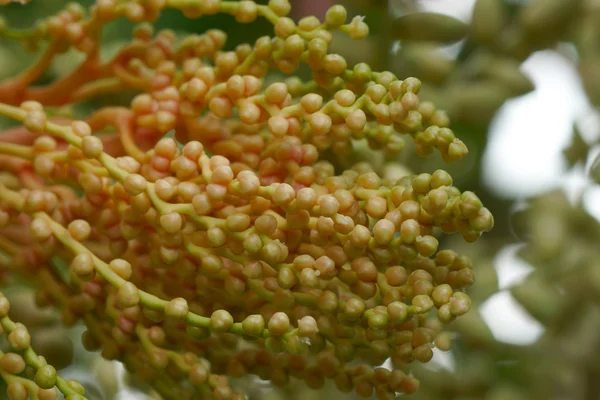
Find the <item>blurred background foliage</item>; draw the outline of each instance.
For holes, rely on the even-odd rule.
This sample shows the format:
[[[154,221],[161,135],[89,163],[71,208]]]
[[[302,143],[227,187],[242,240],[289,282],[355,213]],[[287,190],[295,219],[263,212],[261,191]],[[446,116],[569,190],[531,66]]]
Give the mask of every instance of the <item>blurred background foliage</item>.
[[[461,250],[473,258],[477,281],[470,293],[478,307],[449,326],[453,333],[453,349],[447,352],[436,351],[432,364],[415,366],[414,374],[421,379],[421,389],[414,399],[559,399],[588,400],[600,398],[600,293],[600,231],[596,182],[600,180],[600,162],[595,161],[599,124],[595,107],[600,103],[600,2],[589,0],[338,0],[354,15],[364,15],[372,33],[367,40],[357,43],[338,37],[332,50],[341,54],[351,63],[368,62],[374,70],[390,70],[400,78],[415,76],[423,81],[422,96],[448,112],[454,132],[469,146],[469,156],[448,168],[460,188],[475,191],[496,217],[496,229],[474,244],[466,245],[452,237],[441,246]],[[74,326],[67,337],[55,313],[35,309],[32,292],[20,287],[6,292],[13,306],[14,318],[33,328],[35,346],[55,366],[67,366],[76,353],[79,358],[62,373],[88,384],[91,399],[151,397],[115,364],[102,361],[98,355],[77,351],[81,329]],[[233,17],[222,15],[190,21],[176,10],[167,10],[156,23],[158,29],[168,28],[181,33],[200,33],[216,27],[228,33],[228,49],[270,33],[271,27],[263,19],[249,25],[238,25]],[[347,398],[333,387],[315,393],[296,383],[283,390],[273,391],[267,382],[247,379],[237,385],[246,388],[251,398],[274,399]],[[421,160],[409,147],[396,159],[375,157],[367,148],[355,148],[355,158],[375,162],[385,175],[385,168],[405,168],[417,172],[431,172],[443,165],[438,154]],[[28,28],[39,18],[53,13],[64,7],[64,0],[34,0],[26,7],[16,4],[1,8],[0,15],[15,28]],[[0,79],[16,74],[37,56],[33,43],[25,50],[15,42],[0,38]],[[122,19],[105,29],[104,57],[109,57],[123,43],[131,39],[132,24]],[[294,19],[310,14],[322,17],[331,3],[327,0],[294,0]],[[74,68],[81,55],[72,50],[59,58],[42,79],[48,82]],[[71,110],[54,111],[77,114],[108,100],[100,98]],[[552,70],[549,89],[542,91],[539,75]],[[575,95],[582,106],[573,113],[563,105],[571,101]],[[131,94],[123,93],[109,101],[128,101]],[[567,123],[552,125],[556,118]],[[87,6],[92,0],[78,1]]]

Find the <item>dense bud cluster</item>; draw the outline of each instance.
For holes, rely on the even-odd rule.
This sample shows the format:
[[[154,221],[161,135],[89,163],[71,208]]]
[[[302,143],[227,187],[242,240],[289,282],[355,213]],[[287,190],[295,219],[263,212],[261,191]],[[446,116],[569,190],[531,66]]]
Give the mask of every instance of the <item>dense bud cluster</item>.
[[[582,399],[598,397],[599,390],[594,384],[600,364],[593,357],[599,345],[595,332],[600,324],[598,285],[599,272],[597,242],[600,233],[595,210],[595,184],[600,182],[600,159],[595,150],[599,142],[597,126],[588,126],[584,117],[578,116],[572,143],[565,151],[566,160],[572,169],[568,173],[580,177],[583,165],[593,180],[575,189],[571,187],[540,194],[515,206],[518,211],[510,210],[492,241],[484,241],[476,246],[473,262],[476,266],[477,284],[469,293],[473,301],[473,310],[450,327],[460,342],[453,354],[455,363],[450,370],[415,367],[414,372],[421,380],[421,391],[414,397],[420,400],[453,399],[517,400],[559,398]],[[581,110],[586,118],[597,113],[600,96],[598,3],[578,0],[535,0],[524,2],[505,0],[476,0],[468,23],[442,14],[414,12],[421,2],[396,2],[398,18],[393,23],[388,35],[402,42],[389,68],[402,75],[417,74],[423,83],[421,99],[435,99],[437,105],[444,108],[455,123],[464,124],[461,136],[485,143],[492,118],[503,118],[496,112],[506,100],[534,90],[533,83],[524,72],[522,62],[542,50],[561,58],[571,67],[576,68],[593,110]],[[512,250],[518,248],[515,258],[523,258],[532,272],[508,283],[508,257],[515,265],[523,260],[512,260]],[[450,57],[439,47],[462,40],[458,54]],[[488,207],[500,208],[508,205],[489,199]],[[529,162],[536,163],[540,160],[532,155]]]
[[[380,177],[369,163],[360,163],[340,171],[339,160],[353,156],[353,145],[362,141],[390,156],[403,149],[403,134],[413,137],[416,153],[422,157],[437,149],[445,161],[459,160],[468,150],[448,127],[448,117],[430,102],[419,102],[420,80],[413,78],[400,80],[389,72],[373,72],[366,63],[350,67],[342,56],[328,53],[333,29],[362,40],[369,30],[359,16],[349,21],[343,6],[330,7],[323,23],[314,16],[292,21],[288,0],[271,0],[267,6],[247,1],[169,1],[125,2],[98,0],[89,13],[73,4],[24,35],[48,39],[48,47],[36,67],[0,84],[0,113],[24,124],[0,135],[0,164],[7,173],[0,182],[0,249],[7,254],[6,267],[42,279],[37,301],[60,307],[65,325],[81,320],[88,326],[82,340],[88,350],[100,350],[106,359],[120,359],[135,376],[150,383],[164,398],[244,398],[229,386],[229,378],[252,374],[282,387],[294,376],[315,390],[331,379],[341,391],[386,399],[416,391],[420,383],[409,371],[409,363],[430,361],[434,346],[449,348],[441,326],[468,312],[472,302],[464,290],[475,281],[470,259],[451,250],[438,249],[438,236],[458,232],[470,243],[493,227],[493,217],[473,192],[459,192],[447,171]],[[190,18],[225,12],[244,24],[263,16],[273,24],[275,34],[225,52],[226,33],[215,30],[177,40],[171,31],[154,32],[148,23],[135,28],[133,41],[105,65],[97,58],[102,27],[122,15],[135,22],[153,22],[166,6],[180,9]],[[24,359],[36,371],[33,381],[9,380],[9,396],[18,400],[33,390],[60,390],[71,400],[85,395],[77,383],[63,384],[51,367]],[[129,106],[104,107],[84,118],[52,118],[48,107],[77,103],[95,96],[122,90],[124,86],[137,92]],[[53,57],[72,46],[88,56],[78,69],[47,86],[31,86]],[[313,81],[303,82],[295,77],[266,86],[265,79],[270,69],[293,75],[302,63],[311,68]],[[26,328],[6,329],[11,347],[20,354],[30,348]],[[0,364],[7,377],[24,364],[12,355]],[[393,369],[376,367],[391,358]]]
[[[563,393],[571,399],[584,399],[597,391],[590,383],[594,381],[598,362],[594,356],[600,345],[595,333],[600,325],[600,270],[596,243],[600,235],[600,226],[596,218],[589,214],[580,200],[572,201],[562,190],[553,190],[530,199],[526,207],[514,213],[511,217],[515,238],[526,242],[515,245],[514,257],[526,262],[530,269],[528,274],[506,288],[494,267],[494,245],[484,241],[471,255],[477,266],[477,283],[470,292],[473,302],[473,310],[463,318],[458,319],[445,334],[456,335],[459,343],[456,348],[467,349],[465,354],[457,351],[453,354],[462,356],[454,370],[432,370],[417,367],[414,373],[421,378],[421,389],[415,397],[420,400],[474,398],[489,400],[516,399],[546,399]],[[514,322],[502,321],[505,325],[518,326],[522,329],[520,337],[496,336],[500,330],[491,321],[500,317],[485,304],[490,304],[505,296],[510,296],[531,318],[528,323],[511,314]],[[443,346],[442,339],[437,339],[436,346]],[[510,312],[518,315],[518,309],[512,308]],[[510,362],[517,364],[506,368]]]
[[[0,353],[0,376],[7,386],[7,397],[12,400],[25,400],[31,398],[35,399],[50,400],[58,399],[59,390],[65,395],[65,399],[73,400],[82,398],[81,386],[75,383],[67,381],[58,376],[54,367],[48,364],[45,358],[36,354],[31,347],[31,337],[29,331],[23,324],[13,322],[8,315],[10,308],[10,303],[4,295],[0,293],[0,333],[5,337],[8,344],[8,350]],[[27,368],[29,379],[23,375]]]

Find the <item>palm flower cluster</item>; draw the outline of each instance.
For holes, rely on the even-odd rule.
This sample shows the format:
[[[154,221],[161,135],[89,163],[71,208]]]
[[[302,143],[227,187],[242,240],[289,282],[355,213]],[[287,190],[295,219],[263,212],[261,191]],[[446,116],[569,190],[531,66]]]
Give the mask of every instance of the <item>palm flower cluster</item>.
[[[343,6],[330,7],[323,22],[313,16],[292,21],[288,0],[270,0],[267,6],[250,1],[188,0],[117,1],[100,0],[88,11],[75,3],[24,32],[1,25],[0,36],[46,46],[38,62],[15,77],[0,83],[0,114],[23,124],[0,133],[0,261],[7,280],[17,273],[37,285],[37,304],[57,306],[66,325],[81,321],[88,327],[82,338],[85,348],[111,360],[119,360],[139,379],[150,383],[164,398],[181,399],[201,398],[237,399],[245,396],[230,387],[229,379],[253,374],[279,387],[296,377],[315,390],[331,379],[341,391],[386,399],[418,390],[419,382],[410,372],[410,363],[430,361],[434,346],[447,350],[450,342],[441,327],[468,312],[472,302],[464,290],[474,282],[471,260],[451,250],[438,250],[438,235],[458,232],[470,243],[493,227],[493,217],[473,192],[460,192],[444,170],[410,176],[380,177],[367,162],[339,171],[340,160],[353,157],[355,143],[364,143],[390,158],[404,148],[404,136],[412,136],[417,155],[424,156],[436,151],[449,163],[467,155],[467,148],[448,127],[448,116],[429,102],[419,102],[420,81],[414,77],[401,80],[389,72],[375,72],[365,63],[350,67],[342,56],[328,52],[334,30],[360,41],[369,31],[361,16],[349,20]],[[85,398],[84,386],[58,377],[54,368],[34,353],[27,327],[9,319],[9,304],[5,297],[0,298],[0,321],[11,349],[0,358],[0,375],[7,384],[9,399],[55,399],[61,391],[68,400]],[[165,8],[176,8],[192,19],[225,12],[244,24],[265,17],[274,27],[274,34],[226,51],[226,33],[216,30],[180,38],[168,29],[155,34],[151,25]],[[104,26],[121,16],[139,24],[131,41],[106,63],[99,58],[100,39]],[[104,106],[83,117],[52,115],[55,108],[126,90],[137,93],[129,104]],[[71,47],[87,55],[84,61],[72,72],[44,86],[35,83],[56,57]],[[269,70],[292,76],[267,85]],[[311,69],[310,82],[293,76],[302,67]],[[391,358],[392,368],[376,367]]]

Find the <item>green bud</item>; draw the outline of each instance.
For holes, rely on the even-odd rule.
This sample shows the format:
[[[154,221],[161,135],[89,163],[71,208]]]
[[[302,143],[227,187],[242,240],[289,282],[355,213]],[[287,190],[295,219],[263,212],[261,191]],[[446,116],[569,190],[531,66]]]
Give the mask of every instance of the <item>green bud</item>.
[[[419,94],[420,91],[422,87],[422,82],[418,79],[413,77],[409,77],[402,81],[401,88],[401,92],[403,96],[407,93],[410,93]]]
[[[576,15],[582,2],[581,0],[533,0],[523,7],[520,13],[519,18],[520,22],[529,32],[545,36],[554,35],[557,29],[565,26],[570,19]]]
[[[293,287],[296,283],[297,279],[296,275],[292,269],[288,267],[284,267],[279,270],[278,275],[278,283],[281,288],[285,289],[289,289]]]
[[[162,322],[164,319],[164,313],[163,311],[155,310],[152,309],[147,307],[143,307],[142,310],[144,316],[154,322]]]
[[[304,50],[305,46],[305,41],[297,34],[295,34],[290,36],[285,39],[283,49],[286,57],[297,58],[301,55]]]
[[[269,351],[276,353],[281,352],[283,349],[283,343],[281,337],[273,336],[269,336],[265,341],[265,345]]]
[[[332,313],[336,311],[338,307],[338,300],[336,294],[331,291],[323,291],[319,297],[317,302],[317,306],[322,312],[327,313]]]
[[[26,365],[24,360],[19,354],[13,353],[5,353],[0,360],[0,368],[5,371],[11,374],[16,375],[22,373],[25,369]]]
[[[55,368],[50,365],[46,365],[37,370],[34,380],[36,384],[43,389],[49,389],[55,386],[57,377]]]
[[[422,194],[426,193],[430,191],[432,175],[425,173],[420,174],[416,175],[412,178],[412,186],[415,192]]]
[[[387,327],[389,320],[389,315],[385,312],[378,312],[376,311],[368,314],[368,324],[370,328],[377,329],[382,329]]]
[[[191,368],[189,373],[190,381],[195,385],[200,385],[205,383],[208,378],[209,373],[206,368],[202,365],[200,364],[196,364]]]
[[[436,126],[430,126],[422,132],[417,133],[414,138],[416,143],[423,144],[427,146],[433,146],[436,144],[437,140],[440,130],[440,128]]]
[[[71,394],[66,397],[65,400],[85,400],[87,399],[83,396],[79,394]]]
[[[403,133],[413,133],[419,131],[422,127],[422,115],[417,111],[410,111],[405,119],[400,122],[394,123],[394,126],[397,131]]]
[[[282,312],[276,312],[270,319],[268,323],[268,329],[271,334],[276,335],[281,335],[288,332],[290,328],[290,323],[289,318],[286,313]]]
[[[494,219],[491,213],[488,209],[484,207],[485,208],[481,208],[477,216],[470,220],[471,227],[475,230],[479,232],[486,232],[492,229],[494,223]]]
[[[559,256],[560,252],[565,248],[568,231],[568,222],[561,213],[557,213],[556,208],[550,209],[534,208],[529,223],[531,239],[530,242],[533,248],[536,250],[540,257],[545,257],[550,258]]]
[[[67,382],[70,388],[82,396],[85,395],[85,389],[78,381],[74,380],[70,380]]]
[[[10,310],[10,304],[7,298],[0,294],[0,318],[7,316]]]
[[[12,382],[8,384],[7,391],[8,398],[11,400],[27,400],[29,396],[28,397],[28,392],[25,386],[20,382]]]
[[[187,301],[183,298],[179,297],[171,300],[165,308],[165,315],[173,318],[182,320],[185,319],[189,311],[189,307]]]
[[[497,38],[505,22],[506,15],[505,14],[504,5],[502,0],[477,0],[474,7],[471,25],[471,36],[476,40],[482,43],[493,43]]]
[[[492,117],[510,96],[510,94],[505,86],[494,82],[483,82],[476,85],[461,85],[451,89],[456,108],[456,117],[465,123],[472,124],[487,125]]]
[[[356,319],[361,317],[365,309],[364,301],[358,298],[350,298],[344,305],[344,314],[351,319]]]
[[[297,355],[305,353],[307,350],[307,346],[298,336],[294,335],[284,340],[284,347],[287,352],[291,354]]]
[[[369,65],[365,63],[360,63],[354,66],[353,72],[352,79],[358,82],[366,82],[370,80],[371,79],[372,71]]]
[[[564,303],[556,300],[562,298],[557,288],[552,284],[544,281],[538,276],[531,274],[520,284],[512,289],[511,292],[517,301],[535,318],[544,323],[552,321],[560,312]]]
[[[440,307],[445,304],[449,302],[453,294],[453,290],[451,286],[447,284],[442,284],[434,288],[432,295],[432,298],[436,307]]]
[[[318,330],[318,326],[316,320],[311,316],[304,316],[302,319],[298,320],[298,335],[302,337],[313,337],[317,334]]]
[[[160,348],[153,348],[148,355],[150,364],[155,368],[161,370],[167,367],[169,361],[167,352]]]
[[[494,266],[494,262],[487,261],[482,263],[478,262],[478,266],[476,272],[476,276],[477,284],[468,290],[471,298],[480,303],[494,294],[499,290],[497,272]]]
[[[233,318],[229,312],[225,310],[216,310],[211,316],[211,325],[212,329],[216,332],[226,332],[232,327],[234,322]]]
[[[452,322],[455,318],[455,316],[450,312],[450,308],[449,304],[445,304],[438,309],[437,317],[441,322],[446,324]]]
[[[442,332],[435,337],[434,343],[436,348],[443,351],[448,351],[451,349],[452,345],[452,334],[449,332]]]
[[[415,247],[419,254],[424,257],[429,257],[433,255],[437,251],[439,243],[435,237],[428,235],[418,236],[415,241]]]
[[[412,300],[412,304],[411,308],[413,313],[425,313],[432,309],[434,305],[433,300],[427,295],[416,295]]]
[[[520,62],[514,59],[498,57],[493,57],[487,67],[484,71],[484,75],[489,77],[496,82],[500,84],[509,91],[511,95],[518,96],[525,94],[534,90],[533,82],[520,70]]]
[[[126,308],[132,307],[139,304],[140,298],[139,290],[137,288],[132,282],[127,282],[121,286],[118,290],[117,297],[118,302],[121,307]]]
[[[343,25],[346,21],[347,15],[347,11],[343,6],[339,5],[334,5],[327,10],[325,20],[328,25],[334,26],[338,26]]]
[[[31,343],[31,337],[28,331],[24,326],[20,325],[12,332],[8,336],[8,341],[10,345],[13,349],[21,351],[26,349],[30,347]]]
[[[404,15],[393,21],[392,26],[392,34],[396,39],[405,40],[445,42],[443,43],[455,42],[462,39],[468,32],[468,25],[450,16],[444,14],[423,12]]]
[[[480,209],[484,206],[476,194],[470,191],[466,191],[461,194],[460,203],[460,210],[463,216],[469,218],[473,218],[477,216]]]
[[[188,325],[186,328],[186,333],[191,337],[197,340],[202,340],[208,338],[210,335],[210,330],[200,327],[196,327]]]
[[[64,332],[61,328],[57,327],[55,328],[36,331],[33,340],[33,346],[38,354],[44,357],[48,363],[52,365],[59,370],[71,364],[74,355],[73,342]]]
[[[318,38],[314,38],[309,42],[308,47],[308,51],[311,57],[318,60],[322,60],[327,54],[328,44],[322,39]]]
[[[425,344],[413,349],[412,354],[413,358],[418,361],[422,363],[424,363],[429,362],[432,358],[433,357],[433,353],[432,349],[429,345]]]
[[[466,293],[462,292],[457,292],[452,295],[449,303],[450,307],[450,311],[452,315],[459,316],[466,314],[470,310],[471,306],[471,299]]]
[[[478,310],[476,308],[454,321],[453,326],[459,334],[470,342],[476,343],[480,343],[484,346],[493,346],[496,342],[494,335],[487,324],[482,318]],[[443,307],[439,309],[441,311]]]
[[[441,83],[450,75],[455,66],[455,62],[439,53],[437,45],[420,42],[410,43],[410,42],[402,47],[397,63],[404,75],[417,75],[426,82]]]
[[[337,340],[335,347],[335,354],[341,362],[345,362],[349,361],[353,359],[355,354],[355,347],[350,341],[346,340]]]
[[[259,313],[255,315],[251,315],[245,318],[241,325],[243,329],[245,334],[252,336],[260,336],[265,328],[265,323],[264,318]]]
[[[101,343],[96,338],[93,333],[92,333],[88,330],[87,330],[82,334],[81,341],[84,347],[87,351],[92,352],[96,351],[101,347]]]

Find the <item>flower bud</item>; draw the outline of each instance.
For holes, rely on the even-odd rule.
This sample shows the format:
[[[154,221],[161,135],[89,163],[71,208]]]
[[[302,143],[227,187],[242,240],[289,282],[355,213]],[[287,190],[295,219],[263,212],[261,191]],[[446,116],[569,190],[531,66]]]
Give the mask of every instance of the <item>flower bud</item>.
[[[5,353],[0,360],[0,368],[4,371],[9,372],[7,373],[15,375],[19,374],[25,370],[25,362],[21,356],[15,353]]]
[[[211,325],[212,329],[216,332],[226,332],[232,327],[234,322],[233,318],[229,312],[225,310],[216,310],[211,316]]]
[[[56,371],[54,367],[50,365],[46,365],[40,368],[39,368],[35,375],[34,381],[40,388],[45,389],[50,389],[56,385],[57,376]]]
[[[167,304],[165,308],[165,315],[169,317],[182,320],[186,318],[188,314],[189,310],[187,301],[183,298],[179,297],[171,300]]]
[[[276,312],[269,320],[268,325],[268,329],[271,334],[276,335],[281,335],[288,332],[290,328],[290,324],[289,317],[283,312]]]
[[[451,314],[455,316],[460,316],[466,314],[470,310],[471,306],[471,300],[467,294],[462,292],[458,292],[453,294],[451,298],[449,303],[450,309]]]
[[[31,343],[31,337],[27,329],[22,325],[18,325],[15,330],[12,331],[8,336],[8,342],[11,347],[16,350],[21,351],[26,349],[30,347]]]
[[[265,327],[265,323],[264,318],[259,313],[255,315],[251,315],[246,317],[242,323],[242,327],[245,334],[252,336],[261,336]]]
[[[346,21],[347,15],[347,11],[343,6],[339,5],[334,5],[328,9],[326,13],[325,22],[329,25],[334,26],[338,26],[343,25]]]
[[[85,157],[90,158],[98,158],[102,154],[103,150],[103,145],[102,140],[95,136],[84,136],[82,142],[81,149]]]
[[[125,282],[118,290],[117,297],[119,304],[122,308],[126,308],[135,306],[135,305],[139,304],[140,298],[140,294],[138,289],[133,283],[129,282]]]

